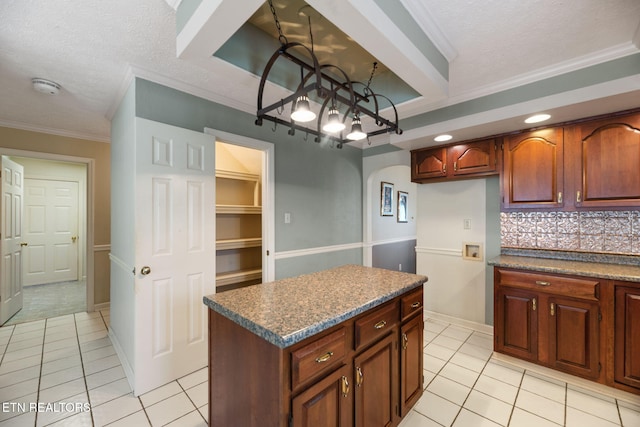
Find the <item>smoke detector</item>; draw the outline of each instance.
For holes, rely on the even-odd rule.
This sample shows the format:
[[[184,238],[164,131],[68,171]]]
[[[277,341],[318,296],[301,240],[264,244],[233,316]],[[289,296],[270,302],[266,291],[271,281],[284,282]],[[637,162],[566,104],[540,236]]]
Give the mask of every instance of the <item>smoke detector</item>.
[[[58,83],[46,79],[38,78],[33,78],[32,81],[33,87],[36,91],[47,94],[52,95],[57,95],[61,87]]]

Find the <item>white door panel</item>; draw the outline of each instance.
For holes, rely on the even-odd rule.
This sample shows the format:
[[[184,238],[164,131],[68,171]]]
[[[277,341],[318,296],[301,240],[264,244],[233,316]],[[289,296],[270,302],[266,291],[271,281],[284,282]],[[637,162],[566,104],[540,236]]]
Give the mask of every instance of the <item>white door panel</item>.
[[[78,280],[78,251],[79,203],[78,182],[70,181],[33,179],[25,179],[25,234],[24,238],[28,245],[25,249],[24,284],[30,285]]]
[[[23,297],[22,288],[22,224],[24,188],[23,183],[24,178],[22,166],[2,156],[2,171],[1,178],[2,182],[1,221],[0,251],[2,255],[0,282],[0,326],[4,323],[22,308]]]
[[[142,119],[136,119],[136,231],[135,278],[136,300],[135,378],[134,393],[138,395],[194,371],[207,365],[207,313],[201,297],[215,292],[215,147],[213,138],[199,133]],[[150,274],[140,274],[143,266],[150,267]]]

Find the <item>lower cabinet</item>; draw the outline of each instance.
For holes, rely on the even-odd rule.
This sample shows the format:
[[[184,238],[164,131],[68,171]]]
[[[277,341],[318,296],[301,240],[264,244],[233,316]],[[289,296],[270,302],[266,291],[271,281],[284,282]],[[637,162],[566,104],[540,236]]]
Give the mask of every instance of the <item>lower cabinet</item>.
[[[494,338],[496,351],[586,378],[595,379],[599,377],[600,370],[599,349],[599,327],[600,311],[599,293],[600,281],[587,278],[582,278],[504,269],[495,269],[495,326]]]
[[[354,392],[355,406],[355,427],[363,427],[392,426],[398,417],[398,401],[397,397],[398,371],[397,333],[392,333],[355,357],[354,361],[355,375],[355,388]]]
[[[352,425],[353,393],[350,392],[351,385],[349,380],[351,371],[348,366],[343,366],[292,399],[292,427],[310,427],[325,426],[346,427]]]
[[[499,352],[633,393],[640,394],[640,283],[547,273],[498,267],[494,267],[494,351]]]
[[[210,357],[209,366],[210,402],[209,409],[210,425],[258,427],[396,427],[423,393],[423,291],[422,287],[408,292],[287,348],[280,348],[212,310],[209,311]]]
[[[614,378],[616,382],[637,389],[640,393],[640,284],[631,285],[620,282],[615,282],[615,336],[614,334],[615,345]]]
[[[422,395],[423,391],[423,340],[424,322],[422,316],[416,316],[401,326],[400,343],[400,415],[404,417],[415,404]]]

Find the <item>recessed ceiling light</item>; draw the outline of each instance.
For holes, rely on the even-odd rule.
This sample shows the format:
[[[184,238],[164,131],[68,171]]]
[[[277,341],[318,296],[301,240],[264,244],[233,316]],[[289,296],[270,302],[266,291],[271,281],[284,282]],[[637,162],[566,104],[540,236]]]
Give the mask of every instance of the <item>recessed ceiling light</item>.
[[[434,138],[434,141],[441,142],[443,142],[448,141],[452,139],[452,136],[447,134],[441,134],[443,135],[439,135]]]
[[[551,116],[548,114],[537,114],[527,118],[524,123],[536,123],[548,120]]]

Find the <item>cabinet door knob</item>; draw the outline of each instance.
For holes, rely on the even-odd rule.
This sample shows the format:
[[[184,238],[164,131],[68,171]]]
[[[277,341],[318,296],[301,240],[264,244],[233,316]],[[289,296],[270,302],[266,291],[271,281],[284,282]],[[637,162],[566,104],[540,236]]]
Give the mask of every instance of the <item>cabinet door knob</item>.
[[[577,191],[576,194],[576,203],[581,203],[581,191]]]
[[[360,367],[357,367],[356,370],[357,377],[356,378],[356,384],[359,388],[362,385],[363,381],[363,375],[362,371]]]
[[[555,305],[556,304],[552,303],[550,305],[550,312],[551,316],[554,316],[555,314]]]
[[[402,337],[402,346],[403,350],[406,350],[408,345],[408,338],[405,332],[404,334],[403,332]]]
[[[535,311],[536,311],[537,307],[537,302],[536,298],[533,298],[532,303],[532,310]]]
[[[558,192],[557,200],[559,204],[562,204],[563,202],[563,196],[562,192]]]

